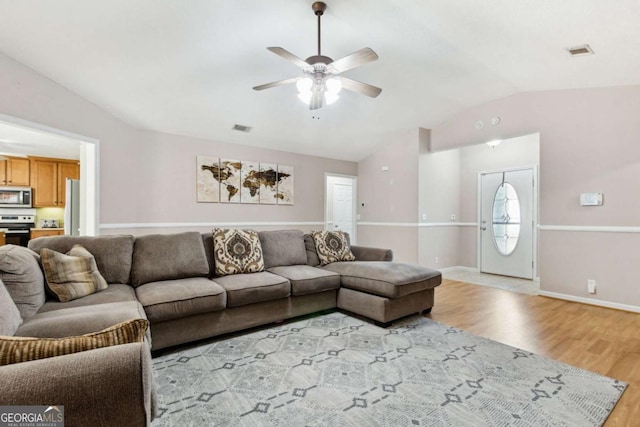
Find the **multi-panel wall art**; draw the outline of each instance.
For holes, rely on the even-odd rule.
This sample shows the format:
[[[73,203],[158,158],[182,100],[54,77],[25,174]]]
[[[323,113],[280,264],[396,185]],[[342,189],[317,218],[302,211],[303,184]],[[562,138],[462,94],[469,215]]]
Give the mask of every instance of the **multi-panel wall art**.
[[[294,205],[294,167],[290,166],[205,156],[197,156],[197,202],[206,202]]]

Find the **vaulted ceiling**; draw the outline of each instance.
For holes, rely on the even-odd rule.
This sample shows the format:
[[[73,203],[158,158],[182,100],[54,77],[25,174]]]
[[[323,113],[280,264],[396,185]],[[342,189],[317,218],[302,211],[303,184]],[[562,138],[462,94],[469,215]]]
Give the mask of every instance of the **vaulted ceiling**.
[[[379,60],[345,73],[348,77],[382,87],[383,93],[375,99],[343,91],[337,103],[312,112],[296,98],[295,84],[257,92],[251,87],[276,80],[302,76],[299,69],[266,50],[267,46],[281,46],[303,59],[316,53],[316,19],[307,0],[165,0],[0,0],[0,51],[71,90],[137,128],[355,161],[391,142],[398,132],[424,127],[429,129],[468,107],[516,93],[529,91],[640,84],[640,3],[636,0],[496,0],[488,1],[458,0],[326,0],[328,7],[322,22],[322,53],[336,59],[368,46],[379,55]],[[565,48],[588,43],[596,55],[571,57]],[[231,130],[234,123],[253,127],[249,134]]]

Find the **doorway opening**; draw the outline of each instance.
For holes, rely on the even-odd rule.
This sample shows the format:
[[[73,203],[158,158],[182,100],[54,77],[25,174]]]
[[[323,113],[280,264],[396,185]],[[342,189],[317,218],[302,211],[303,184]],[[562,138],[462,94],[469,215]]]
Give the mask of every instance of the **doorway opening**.
[[[487,273],[533,280],[536,276],[536,261],[537,191],[537,166],[524,167],[482,172],[478,174],[478,225],[478,263],[480,273]]]
[[[80,161],[80,178],[79,231],[80,235],[94,236],[99,234],[99,140],[65,131],[37,123],[6,115],[0,114],[0,151],[6,155],[54,157],[60,157],[67,153]],[[10,133],[10,137],[5,136]]]
[[[356,212],[357,210],[357,176],[330,174],[325,174],[325,208],[324,229],[330,231],[343,231],[349,234],[351,244],[357,244]]]

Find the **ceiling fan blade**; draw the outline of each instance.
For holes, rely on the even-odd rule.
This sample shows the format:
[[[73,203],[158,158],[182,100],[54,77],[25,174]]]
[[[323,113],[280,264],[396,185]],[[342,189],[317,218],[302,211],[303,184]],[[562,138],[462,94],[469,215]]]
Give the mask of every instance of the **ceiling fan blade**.
[[[281,80],[261,85],[253,87],[254,90],[258,91],[274,87],[295,83],[297,82],[298,78],[291,78],[289,79]]]
[[[274,53],[288,61],[303,69],[309,68],[311,66],[307,62],[281,47],[267,47],[268,50]]]
[[[368,84],[341,76],[342,82],[342,88],[350,91],[355,92],[374,98],[378,96],[382,91],[382,89]]]
[[[314,110],[322,108],[324,106],[325,100],[324,92],[319,90],[313,90],[312,93],[311,99],[309,104],[309,108],[310,110]]]
[[[377,60],[378,56],[372,49],[368,48],[363,48],[347,56],[332,62],[327,66],[333,69],[337,73],[341,73],[373,61]]]

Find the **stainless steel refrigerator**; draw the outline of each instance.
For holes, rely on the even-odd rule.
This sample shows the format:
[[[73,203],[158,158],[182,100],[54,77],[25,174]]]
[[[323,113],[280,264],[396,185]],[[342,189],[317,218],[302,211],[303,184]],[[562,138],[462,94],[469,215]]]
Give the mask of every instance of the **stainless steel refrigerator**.
[[[64,218],[64,227],[65,235],[80,236],[80,181],[68,178],[66,180],[66,196]]]

